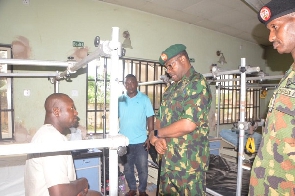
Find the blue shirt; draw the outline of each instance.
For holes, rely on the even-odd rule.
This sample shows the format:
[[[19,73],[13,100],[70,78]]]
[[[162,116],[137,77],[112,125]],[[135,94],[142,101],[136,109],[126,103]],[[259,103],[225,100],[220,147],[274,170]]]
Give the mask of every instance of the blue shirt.
[[[153,108],[150,100],[148,96],[138,91],[137,95],[131,98],[127,95],[123,95],[119,97],[119,101],[118,105],[119,109],[118,113],[119,117],[119,123],[120,129],[119,133],[125,136],[129,139],[129,144],[137,144],[145,142],[147,138],[147,118],[153,116],[154,114]]]

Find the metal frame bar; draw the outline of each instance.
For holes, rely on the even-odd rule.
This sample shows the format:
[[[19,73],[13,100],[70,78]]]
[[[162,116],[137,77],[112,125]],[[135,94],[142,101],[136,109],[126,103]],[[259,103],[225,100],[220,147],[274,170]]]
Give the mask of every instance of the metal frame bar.
[[[217,66],[213,66],[211,72],[212,73],[206,73],[202,75],[207,78],[208,77],[215,77],[221,75],[238,74],[240,74],[240,69],[232,70],[224,70],[221,68]],[[260,67],[252,67],[248,66],[247,69],[246,73],[260,72]]]
[[[242,179],[242,174],[243,170],[242,165],[243,165],[243,161],[244,155],[243,157],[244,151],[244,135],[245,131],[244,127],[240,126],[238,127],[240,128],[239,135],[239,144],[238,163],[238,171],[237,182],[236,195],[239,196],[241,195]],[[246,60],[245,58],[241,58],[241,76],[240,81],[241,79],[240,86],[241,84],[240,97],[240,122],[243,123],[245,122],[246,101],[246,72],[242,69],[245,69]]]
[[[156,80],[156,81],[142,82],[137,84],[140,86],[148,85],[157,84],[164,84],[166,83],[162,80]]]
[[[220,194],[212,190],[213,189],[206,188],[206,192],[214,196],[224,196]]]
[[[110,119],[117,119],[112,122],[110,120],[110,127],[109,136],[113,136],[118,134],[118,130],[119,124],[117,118],[118,120],[118,95],[117,93],[120,88],[119,85],[118,74],[118,70],[117,66],[119,63],[119,55],[117,54],[122,54],[118,52],[121,46],[120,47],[119,36],[119,28],[117,27],[113,27],[112,36],[112,45],[113,47],[111,53],[111,60],[112,64],[111,69],[110,86],[111,90],[110,97]],[[109,163],[109,176],[109,183],[110,189],[109,194],[112,195],[117,195],[118,193],[118,158],[117,149],[111,149],[110,147],[109,152],[109,158],[110,156]]]
[[[54,77],[58,76],[58,73],[54,72],[55,73],[0,73],[0,77]]]
[[[61,67],[65,67],[70,66],[74,63],[73,61],[69,62],[57,61],[47,61],[35,60],[17,59],[6,59],[0,58],[0,63],[3,64],[21,65],[38,66],[48,66]]]
[[[83,140],[69,141],[53,143],[55,145],[43,143],[28,143],[18,144],[0,145],[0,156],[13,155],[25,154],[36,153],[52,152],[65,151],[77,150],[82,149],[107,147],[116,151],[118,147],[123,146],[127,146],[129,143],[129,141],[125,136],[118,134],[117,135],[111,136],[105,139]]]
[[[107,41],[103,41],[99,46],[98,49],[93,52],[80,61],[74,64],[71,64],[64,72],[60,73],[58,77],[56,78],[60,79],[72,73],[74,73],[79,69],[86,65],[90,62],[96,59],[100,56],[109,56],[109,52],[112,51],[112,42]],[[116,53],[117,55],[120,54],[120,53],[117,54],[117,50],[116,48]],[[114,26],[113,28],[115,28]],[[119,46],[118,48],[120,48]]]
[[[265,80],[280,79],[284,76],[282,75],[275,75],[273,76],[263,76],[251,77],[247,77],[247,80],[257,80],[261,81]],[[208,80],[206,81],[212,82],[216,81],[219,82],[234,81],[238,81],[241,79],[237,78],[232,78],[234,79],[224,79]],[[221,73],[220,75],[222,75]]]

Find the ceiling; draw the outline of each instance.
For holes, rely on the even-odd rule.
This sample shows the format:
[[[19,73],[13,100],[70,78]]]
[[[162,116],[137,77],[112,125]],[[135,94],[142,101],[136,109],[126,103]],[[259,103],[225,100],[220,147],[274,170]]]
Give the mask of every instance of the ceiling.
[[[271,0],[101,0],[108,3],[114,4],[134,9],[150,13],[176,20],[199,26],[226,34],[251,42],[266,46],[271,45],[268,39],[268,31],[266,27],[257,20],[257,9],[261,8],[262,5],[269,2]]]

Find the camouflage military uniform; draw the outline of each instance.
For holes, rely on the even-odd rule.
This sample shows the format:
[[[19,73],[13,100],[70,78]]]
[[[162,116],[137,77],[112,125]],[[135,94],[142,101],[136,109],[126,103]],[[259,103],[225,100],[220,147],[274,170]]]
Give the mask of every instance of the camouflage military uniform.
[[[208,134],[209,130],[208,119],[208,115],[212,98],[210,88],[203,76],[195,71],[193,67],[191,68],[181,80],[170,85],[164,94],[160,109],[159,110],[158,117],[161,122],[161,127],[167,126],[181,119],[187,119],[196,123],[197,124],[197,128],[189,134],[176,138],[167,138],[167,150],[162,159],[161,174],[161,186],[160,195],[205,195],[205,187],[206,183],[205,178],[205,173],[208,169],[209,147]]]
[[[295,71],[292,65],[275,91],[273,96],[269,104],[269,108],[262,140],[252,168],[250,182],[249,195],[254,196],[270,195],[279,196],[283,195],[286,196],[295,196]]]

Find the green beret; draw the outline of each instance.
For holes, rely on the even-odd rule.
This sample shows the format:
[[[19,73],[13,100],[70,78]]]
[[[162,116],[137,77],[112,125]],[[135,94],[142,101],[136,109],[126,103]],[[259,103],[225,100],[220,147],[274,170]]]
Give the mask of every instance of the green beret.
[[[159,63],[162,65],[164,65],[166,61],[167,61],[186,49],[186,48],[187,47],[182,44],[174,44],[176,45],[172,45],[164,51],[162,53],[159,59]]]
[[[275,19],[293,12],[295,12],[295,1],[293,0],[283,0],[285,1],[279,0],[271,0],[271,1],[261,8],[258,14],[258,18],[260,22],[266,25],[271,21]]]

